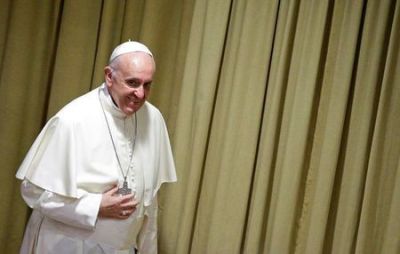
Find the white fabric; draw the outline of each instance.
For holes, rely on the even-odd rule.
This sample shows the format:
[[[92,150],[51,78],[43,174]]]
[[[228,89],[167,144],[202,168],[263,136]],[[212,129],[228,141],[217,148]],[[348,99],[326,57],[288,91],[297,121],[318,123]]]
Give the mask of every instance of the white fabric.
[[[100,202],[98,193],[79,199],[69,199],[46,191],[24,180],[21,185],[21,192],[24,199],[29,206],[34,209],[26,229],[24,240],[20,253],[34,253],[58,254],[81,253],[130,254],[134,253],[134,245],[127,249],[118,249],[107,244],[94,241],[89,237],[84,240],[82,238],[83,231],[79,232],[78,228],[92,228],[94,225],[93,221],[97,219],[97,208],[94,206]],[[144,222],[142,228],[139,233],[137,246],[141,253],[157,253],[156,237],[157,229],[157,203],[155,199],[151,206],[145,208],[144,215]],[[69,212],[74,208],[79,208],[73,213]],[[109,233],[113,233],[113,228],[110,228]],[[71,224],[74,228],[70,227]]]
[[[129,41],[124,43],[123,43],[116,47],[112,53],[110,57],[109,62],[111,63],[114,59],[123,54],[134,52],[144,52],[148,54],[153,57],[153,55],[149,49],[143,44],[135,41]]]
[[[64,197],[42,189],[32,184],[28,181],[24,180],[21,185],[21,193],[23,198],[29,207],[37,210],[44,215],[55,220],[61,221],[66,224],[85,229],[94,229],[100,204],[102,198],[102,194],[93,194],[89,193],[78,199]]]
[[[175,169],[165,124],[160,112],[147,101],[137,113],[137,137],[133,157],[134,168],[128,174],[129,187],[136,190],[136,197],[140,202],[135,213],[125,220],[117,220],[98,218],[94,226],[94,210],[98,209],[100,194],[109,189],[115,184],[122,181],[122,177],[100,105],[99,94],[103,103],[117,147],[124,173],[129,163],[129,155],[134,127],[133,116],[126,116],[114,105],[104,85],[92,91],[68,104],[48,122],[32,146],[17,173],[17,178],[33,184],[38,190],[31,187],[23,195],[26,200],[36,195],[28,204],[34,208],[25,236],[24,245],[29,246],[38,239],[43,239],[42,245],[36,246],[46,248],[70,241],[81,244],[82,250],[90,245],[109,248],[108,253],[118,253],[117,250],[128,250],[135,246],[153,246],[153,251],[139,250],[143,253],[153,253],[156,241],[156,202],[156,193],[162,183],[176,181]],[[149,236],[152,240],[146,239],[143,235]],[[149,228],[154,231],[148,233]],[[145,243],[151,241],[150,245]]]

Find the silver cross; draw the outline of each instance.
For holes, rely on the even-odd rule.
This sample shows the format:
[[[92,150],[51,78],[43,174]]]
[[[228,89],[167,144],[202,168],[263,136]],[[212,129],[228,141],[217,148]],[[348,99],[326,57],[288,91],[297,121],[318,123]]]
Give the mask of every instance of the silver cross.
[[[123,195],[127,195],[132,193],[132,191],[128,186],[128,184],[126,180],[124,180],[122,188],[119,188],[117,192],[119,194]]]

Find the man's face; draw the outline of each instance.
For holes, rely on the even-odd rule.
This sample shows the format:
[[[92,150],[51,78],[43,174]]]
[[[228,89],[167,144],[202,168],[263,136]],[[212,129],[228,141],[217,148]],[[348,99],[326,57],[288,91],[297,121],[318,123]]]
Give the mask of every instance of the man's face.
[[[155,68],[154,60],[151,56],[143,52],[134,52],[121,55],[109,66],[105,67],[105,78],[106,84],[111,95],[118,108],[127,115],[131,115],[137,111],[144,104],[150,93],[150,88]]]

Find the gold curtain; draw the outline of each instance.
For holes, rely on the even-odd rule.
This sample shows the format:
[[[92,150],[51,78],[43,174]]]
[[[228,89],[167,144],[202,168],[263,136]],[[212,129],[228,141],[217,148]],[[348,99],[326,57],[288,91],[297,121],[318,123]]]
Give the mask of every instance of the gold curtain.
[[[0,0],[0,243],[3,253],[17,253],[29,211],[20,197],[19,184],[14,175],[25,154],[47,119],[69,101],[99,85],[103,79],[103,68],[113,47],[129,38],[146,43],[156,56],[157,71],[150,101],[161,110],[167,122],[177,167],[179,182],[162,188],[160,195],[159,232],[159,253],[193,253],[294,253],[298,254],[321,253],[394,254],[400,251],[400,2],[393,0],[321,0],[174,0],[79,1],[69,0]]]

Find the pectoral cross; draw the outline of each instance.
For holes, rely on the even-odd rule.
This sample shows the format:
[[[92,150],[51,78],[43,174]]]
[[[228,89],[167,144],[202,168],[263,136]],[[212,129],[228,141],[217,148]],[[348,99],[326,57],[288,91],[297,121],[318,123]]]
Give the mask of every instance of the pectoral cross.
[[[128,184],[125,178],[123,184],[122,188],[119,188],[117,192],[119,194],[123,195],[127,195],[132,193],[132,191],[128,186]]]

